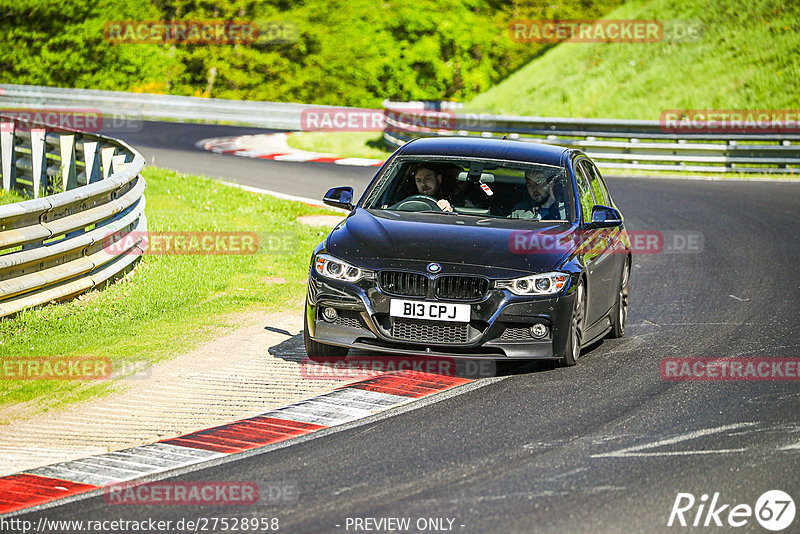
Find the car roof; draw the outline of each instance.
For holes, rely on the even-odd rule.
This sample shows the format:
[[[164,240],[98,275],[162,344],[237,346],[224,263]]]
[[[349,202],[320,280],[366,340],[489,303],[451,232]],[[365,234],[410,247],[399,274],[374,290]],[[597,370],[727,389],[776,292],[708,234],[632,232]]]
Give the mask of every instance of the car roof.
[[[549,165],[560,166],[564,155],[572,149],[545,144],[511,140],[463,137],[437,137],[435,138],[422,138],[411,141],[398,150],[397,155],[443,156],[468,157],[522,161],[527,161]]]

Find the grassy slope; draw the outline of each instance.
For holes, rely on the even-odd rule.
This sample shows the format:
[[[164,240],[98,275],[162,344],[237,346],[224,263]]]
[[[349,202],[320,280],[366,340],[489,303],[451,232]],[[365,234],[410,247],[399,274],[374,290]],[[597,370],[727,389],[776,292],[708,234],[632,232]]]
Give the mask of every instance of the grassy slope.
[[[19,357],[78,356],[109,357],[113,368],[152,363],[190,349],[219,330],[233,326],[226,314],[252,308],[278,310],[294,304],[304,293],[310,251],[324,236],[326,229],[309,227],[295,221],[298,215],[331,212],[302,204],[254,194],[208,179],[184,175],[164,169],[147,168],[144,173],[148,186],[146,194],[148,231],[250,231],[259,234],[259,252],[253,255],[145,255],[129,278],[78,300],[26,311],[11,319],[0,320],[0,359]],[[33,401],[42,409],[76,401],[108,391],[107,381],[84,382],[31,380],[25,381],[0,380],[0,407],[15,403]],[[284,278],[286,283],[271,283],[270,278]]]
[[[635,0],[606,15],[610,19],[648,19],[701,21],[705,27],[702,39],[687,43],[613,44],[561,43],[526,65],[498,85],[474,98],[468,105],[472,109],[502,114],[539,116],[658,119],[662,111],[672,109],[800,109],[800,92],[796,89],[800,70],[800,4],[792,0],[741,0]],[[325,146],[338,146],[342,156],[375,157],[374,145],[380,134],[358,136],[350,133],[302,134],[290,136],[289,143],[298,148],[321,151]]]
[[[755,0],[736,2],[729,0],[652,0],[631,2],[610,13],[606,19],[624,19],[701,20],[705,30],[702,39],[693,43],[611,44],[562,43],[536,59],[496,86],[472,100],[471,106],[504,114],[548,116],[656,119],[664,109],[779,109],[800,107],[800,92],[795,88],[800,74],[800,7],[792,0]]]

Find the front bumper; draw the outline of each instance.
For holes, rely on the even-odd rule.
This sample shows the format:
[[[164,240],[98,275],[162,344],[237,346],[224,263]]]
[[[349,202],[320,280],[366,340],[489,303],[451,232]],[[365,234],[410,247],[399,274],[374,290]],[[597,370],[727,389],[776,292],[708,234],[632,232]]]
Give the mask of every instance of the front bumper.
[[[363,280],[355,284],[320,277],[312,268],[309,278],[305,312],[311,338],[322,343],[376,352],[397,354],[443,356],[454,358],[523,359],[551,359],[561,357],[566,351],[574,296],[572,279],[563,292],[554,296],[517,296],[506,290],[490,289],[485,297],[478,301],[441,300],[471,305],[471,319],[468,325],[431,321],[418,321],[406,320],[401,329],[394,321],[402,321],[388,315],[392,297],[415,301],[414,297],[388,295],[380,290],[375,280]],[[535,323],[544,323],[548,328],[548,334],[544,339],[536,340],[530,335],[529,328]],[[337,319],[329,322],[322,318],[321,310],[329,306],[337,310]],[[438,299],[418,298],[429,301]]]

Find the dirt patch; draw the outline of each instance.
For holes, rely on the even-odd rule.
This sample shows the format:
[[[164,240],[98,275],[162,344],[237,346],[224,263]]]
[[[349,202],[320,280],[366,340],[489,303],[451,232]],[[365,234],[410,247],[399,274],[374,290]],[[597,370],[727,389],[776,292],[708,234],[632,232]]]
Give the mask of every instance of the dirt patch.
[[[319,227],[327,227],[332,228],[341,222],[344,218],[343,216],[333,215],[307,215],[298,217],[297,221],[307,225]]]
[[[153,442],[262,413],[271,409],[342,386],[348,382],[304,378],[300,363],[305,355],[302,337],[303,320],[301,308],[278,314],[262,311],[252,311],[229,316],[225,320],[232,328],[194,350],[114,383],[115,392],[108,396],[0,425],[0,476],[43,465]]]

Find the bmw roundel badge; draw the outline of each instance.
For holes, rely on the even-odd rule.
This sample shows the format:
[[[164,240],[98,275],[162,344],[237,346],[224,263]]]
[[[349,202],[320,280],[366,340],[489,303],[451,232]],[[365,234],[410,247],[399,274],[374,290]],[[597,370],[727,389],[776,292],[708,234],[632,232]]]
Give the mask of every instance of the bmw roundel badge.
[[[433,273],[438,273],[441,269],[441,265],[437,263],[431,263],[427,265],[427,268],[428,272]]]

